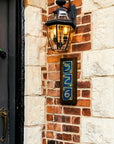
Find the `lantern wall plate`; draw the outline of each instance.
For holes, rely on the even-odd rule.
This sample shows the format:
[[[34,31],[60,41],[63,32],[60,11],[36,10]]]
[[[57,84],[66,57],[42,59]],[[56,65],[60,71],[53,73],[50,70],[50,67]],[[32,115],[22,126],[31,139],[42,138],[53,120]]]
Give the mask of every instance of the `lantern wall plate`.
[[[77,58],[62,58],[60,61],[60,100],[61,104],[66,105],[75,105],[77,102]]]

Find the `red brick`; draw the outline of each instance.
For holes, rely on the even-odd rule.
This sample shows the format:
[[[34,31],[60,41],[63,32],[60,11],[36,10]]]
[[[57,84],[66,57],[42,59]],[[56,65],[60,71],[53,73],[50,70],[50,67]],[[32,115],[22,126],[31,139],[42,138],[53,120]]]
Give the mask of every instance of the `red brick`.
[[[55,124],[54,129],[57,131],[61,131],[61,125],[59,124]]]
[[[45,86],[45,81],[42,81],[42,86]]]
[[[57,139],[62,140],[71,141],[71,134],[59,134],[58,132],[57,137]]]
[[[73,54],[63,55],[63,58],[69,58],[76,57],[78,61],[79,60],[81,59],[81,53],[75,53],[77,54]]]
[[[55,71],[55,64],[49,64],[48,67],[48,71]]]
[[[45,13],[46,15],[47,11],[46,10],[42,8],[42,13]]]
[[[47,88],[54,88],[54,82],[52,81],[48,81],[47,84]]]
[[[83,90],[82,93],[82,97],[89,98],[90,96],[90,91],[88,90]]]
[[[81,13],[81,8],[77,8],[77,15],[80,15]]]
[[[57,91],[52,89],[48,89],[47,94],[49,96],[58,96],[57,93]]]
[[[60,80],[60,73],[58,72],[53,72],[48,74],[48,79],[51,80]]]
[[[72,117],[72,123],[75,124],[80,124],[80,117]]]
[[[43,32],[43,36],[46,37],[47,37],[47,32]]]
[[[65,116],[55,115],[54,117],[54,121],[57,122],[70,123],[70,116]]]
[[[42,129],[43,130],[45,130],[45,124]]]
[[[90,41],[90,34],[84,34],[82,37],[82,41],[85,42],[86,41]]]
[[[54,136],[53,132],[49,132],[48,130],[46,137],[47,135],[47,138],[54,138]]]
[[[91,25],[89,23],[88,25],[80,26],[79,25],[76,29],[76,33],[84,33],[92,31],[91,30]]]
[[[76,6],[77,7],[82,5],[82,0],[75,0],[71,2],[71,4]]]
[[[53,5],[55,1],[56,0],[48,0],[48,6]]]
[[[72,43],[78,43],[82,41],[82,36],[80,35],[76,35],[78,36],[74,36],[72,40]]]
[[[43,73],[43,79],[46,80],[47,78],[47,73]]]
[[[74,143],[70,143],[66,142],[63,144],[76,144]]]
[[[76,19],[77,23],[77,25],[81,24],[81,17],[77,17]]]
[[[56,105],[60,105],[60,98],[55,98],[54,101],[55,106]]]
[[[60,97],[60,89],[58,89],[57,92],[57,96]]]
[[[82,115],[85,116],[91,116],[91,110],[89,109],[85,109],[85,107],[82,111]]]
[[[60,64],[56,64],[55,67],[56,67],[56,71],[60,71]]]
[[[77,79],[80,79],[81,73],[82,72],[77,72]]]
[[[47,113],[55,113],[55,106],[47,106]]]
[[[53,99],[51,98],[47,98],[46,100],[46,104],[53,104]]]
[[[42,142],[42,144],[46,144],[46,139],[43,139]]]
[[[80,111],[81,112],[79,108],[75,108],[65,107],[64,110],[65,115],[66,114],[79,115],[80,115]]]
[[[81,69],[81,63],[79,63],[78,62],[77,67],[78,70]]]
[[[78,101],[76,105],[76,106],[89,107],[90,107],[90,100],[87,100],[83,99],[85,100],[82,99],[78,100]]]
[[[42,15],[42,20],[43,22],[47,22],[47,16],[46,15]]]
[[[60,62],[60,58],[63,56],[59,55],[57,56],[51,56],[47,57],[47,62],[49,63],[53,63]]]
[[[47,31],[47,27],[44,23],[43,25],[43,30],[46,31]]]
[[[48,113],[47,117],[47,121],[53,121],[53,115],[49,115]]]
[[[55,88],[60,88],[60,81],[56,81],[55,84]]]
[[[42,138],[45,137],[45,133],[46,132],[42,131]]]
[[[90,23],[91,19],[90,15],[87,15],[82,17],[82,21],[83,25],[85,23]]]
[[[48,9],[48,13],[50,14],[58,8],[59,8],[59,6],[56,6],[52,7]]]
[[[48,47],[47,51],[47,55],[52,55],[53,53],[53,52],[50,47],[49,49]],[[48,42],[49,48],[50,46]]]
[[[55,113],[60,114],[62,114],[62,107],[58,106],[58,108],[56,105],[55,109]]]
[[[78,135],[73,135],[73,140],[74,142],[78,142],[79,144],[80,140],[80,136]]]
[[[43,95],[46,95],[46,89],[43,89]]]
[[[91,48],[91,43],[85,43],[81,44],[78,44],[72,45],[72,50],[73,52],[78,51],[84,51],[92,49]]]
[[[48,69],[46,67],[42,67],[41,69],[42,71],[46,71]]]
[[[59,107],[55,106],[57,107],[53,106],[47,106],[47,113],[54,113],[61,114],[62,112],[62,107],[58,106]]]
[[[90,82],[88,81],[84,81],[82,82],[78,82],[77,85],[78,88],[90,88]]]
[[[66,132],[72,132],[79,133],[79,127],[77,126],[65,125],[63,125],[63,131]]]
[[[80,97],[80,90],[77,90],[77,97]]]
[[[50,130],[54,130],[55,128],[53,123],[47,123],[47,129]]]

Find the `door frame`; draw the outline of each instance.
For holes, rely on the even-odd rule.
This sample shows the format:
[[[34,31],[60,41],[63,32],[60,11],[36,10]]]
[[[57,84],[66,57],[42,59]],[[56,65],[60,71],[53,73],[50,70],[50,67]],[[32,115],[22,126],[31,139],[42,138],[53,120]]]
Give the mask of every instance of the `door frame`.
[[[10,144],[23,144],[24,138],[24,79],[25,81],[24,72],[25,74],[24,65],[24,49],[25,45],[24,34],[24,0],[9,0],[9,60],[8,58],[9,63],[8,67],[9,71],[8,73],[9,81],[8,79],[9,87],[9,106],[8,104],[9,110],[9,140]]]

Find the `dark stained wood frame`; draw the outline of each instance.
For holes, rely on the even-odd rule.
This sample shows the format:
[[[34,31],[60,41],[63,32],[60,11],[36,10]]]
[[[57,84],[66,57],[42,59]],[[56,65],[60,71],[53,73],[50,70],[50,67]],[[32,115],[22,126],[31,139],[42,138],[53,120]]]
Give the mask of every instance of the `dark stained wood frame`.
[[[75,105],[77,102],[77,58],[61,58],[60,63],[60,101],[62,105]],[[72,61],[73,65],[72,69],[73,73],[72,71],[73,81],[72,90],[73,90],[72,94],[73,96],[73,100],[63,100],[63,62],[65,61]]]
[[[12,144],[23,144],[24,126],[24,44],[25,46],[24,41],[24,0],[9,0],[9,67],[9,74],[8,72],[9,80],[9,103],[9,127],[9,143]]]

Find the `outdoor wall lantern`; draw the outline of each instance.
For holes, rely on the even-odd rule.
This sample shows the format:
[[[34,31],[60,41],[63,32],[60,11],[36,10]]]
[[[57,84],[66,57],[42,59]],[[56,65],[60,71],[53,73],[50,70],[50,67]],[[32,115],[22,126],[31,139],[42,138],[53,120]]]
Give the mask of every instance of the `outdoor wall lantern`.
[[[70,0],[69,0],[69,4],[68,8],[62,6],[66,4],[66,1],[64,0],[56,0],[56,4],[60,6],[59,8],[52,12],[52,13],[49,18],[49,21],[47,21],[46,25],[48,28],[48,40],[52,50],[55,51],[67,51],[69,46],[70,40],[71,42],[71,37],[72,33],[75,29],[76,25],[76,9],[75,5],[71,5],[71,4]]]

